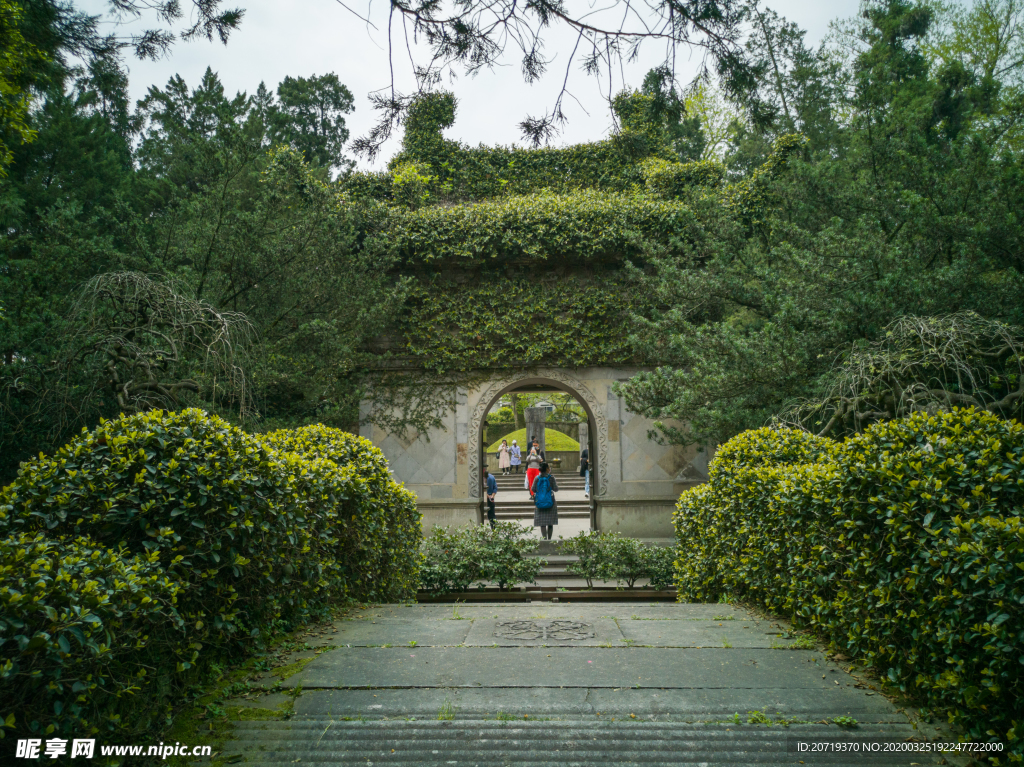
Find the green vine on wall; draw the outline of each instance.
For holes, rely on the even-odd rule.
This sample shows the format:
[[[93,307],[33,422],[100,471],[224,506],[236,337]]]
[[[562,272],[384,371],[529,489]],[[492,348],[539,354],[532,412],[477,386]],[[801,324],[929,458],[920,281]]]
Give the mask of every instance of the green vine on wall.
[[[482,264],[496,259],[569,261],[589,261],[602,258],[616,260],[641,256],[643,242],[668,243],[671,239],[692,237],[699,226],[695,216],[685,204],[638,193],[624,194],[585,190],[563,195],[546,192],[451,207],[429,206],[413,211],[394,210],[385,233],[403,264],[421,264],[444,260]]]
[[[435,177],[430,189],[432,200],[447,203],[487,199],[510,194],[526,194],[543,190],[569,192],[585,188],[609,191],[625,191],[643,186],[640,163],[650,157],[673,158],[662,128],[655,120],[651,96],[639,93],[624,93],[615,98],[613,108],[622,127],[607,139],[561,148],[530,149],[512,146],[472,147],[444,137],[442,131],[454,125],[458,104],[452,93],[421,94],[410,104],[406,116],[402,149],[389,163],[387,173],[351,174],[345,186],[354,195],[390,202],[396,198],[388,183],[396,170],[411,163],[426,167]]]
[[[535,277],[508,277],[483,274],[479,284],[459,285],[441,278],[412,290],[408,303],[410,310],[403,327],[407,350],[427,369],[440,373],[488,369],[522,368],[540,364],[571,367],[613,364],[620,365],[633,359],[634,353],[626,342],[630,311],[643,311],[644,301],[616,276],[592,283],[575,276],[561,278],[538,271]]]

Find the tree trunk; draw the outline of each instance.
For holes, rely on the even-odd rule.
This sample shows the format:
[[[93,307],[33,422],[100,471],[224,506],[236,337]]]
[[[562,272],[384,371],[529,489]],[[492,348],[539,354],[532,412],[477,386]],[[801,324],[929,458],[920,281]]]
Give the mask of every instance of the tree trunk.
[[[514,417],[514,430],[518,430],[520,427],[520,417],[518,405],[519,403],[519,395],[516,393],[509,393],[509,397]]]

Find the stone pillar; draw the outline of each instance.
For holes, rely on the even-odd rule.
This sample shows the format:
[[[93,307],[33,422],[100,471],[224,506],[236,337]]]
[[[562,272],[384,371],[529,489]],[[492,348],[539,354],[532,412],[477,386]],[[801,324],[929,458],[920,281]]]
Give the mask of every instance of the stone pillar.
[[[530,441],[532,437],[536,436],[538,440],[541,450],[546,451],[545,442],[545,427],[547,412],[546,408],[535,407],[525,408],[526,430],[526,438],[528,442],[524,456],[529,453],[529,447],[533,444]]]
[[[578,441],[580,445],[580,452],[589,447],[589,422],[580,422],[578,425],[578,433],[579,437]]]

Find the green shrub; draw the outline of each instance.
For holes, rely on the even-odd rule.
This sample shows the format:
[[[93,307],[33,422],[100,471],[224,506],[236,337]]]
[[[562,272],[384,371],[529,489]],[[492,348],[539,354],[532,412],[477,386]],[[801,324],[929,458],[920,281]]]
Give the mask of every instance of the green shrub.
[[[593,588],[593,580],[611,578],[609,567],[610,563],[610,545],[614,536],[610,533],[597,531],[584,531],[571,538],[560,540],[557,545],[561,554],[578,557],[577,561],[570,562],[566,566],[567,572],[585,579],[589,588]]]
[[[16,533],[0,540],[0,687],[3,704],[0,713],[17,734],[72,733],[79,736],[137,731],[166,715],[166,703],[137,693],[146,686],[169,687],[169,677],[188,667],[196,652],[189,646],[182,621],[173,604],[182,587],[169,578],[156,561],[156,553],[134,556],[101,546],[86,538],[57,540],[40,533]]]
[[[649,546],[645,554],[646,558],[646,575],[650,580],[650,588],[657,590],[670,590],[675,589],[675,566],[676,552],[674,548],[669,546]]]
[[[633,588],[637,580],[648,576],[649,568],[649,558],[646,551],[650,548],[637,539],[624,537],[620,535],[613,535],[610,540],[608,570],[609,577],[619,581],[624,581],[629,588]]]
[[[466,591],[477,580],[479,572],[479,553],[475,547],[477,540],[469,535],[469,528],[433,527],[430,535],[425,538],[423,545],[423,564],[420,570],[420,588],[426,591],[441,594]]]
[[[637,539],[623,537],[619,534],[596,531],[584,531],[571,538],[559,541],[558,545],[560,553],[578,557],[577,561],[571,562],[565,567],[568,572],[586,579],[588,588],[593,588],[594,579],[624,581],[631,589],[639,579],[649,578],[651,588],[660,589],[671,588],[674,580],[674,568],[675,550],[671,548],[646,545]]]
[[[641,171],[648,191],[660,197],[668,199],[678,198],[688,190],[697,187],[715,189],[721,186],[725,178],[726,167],[717,161],[699,161],[684,163],[670,161],[659,158],[651,158],[641,163]]]
[[[139,573],[138,583],[153,583],[153,593],[140,596],[165,604],[159,584],[173,585],[176,613],[156,636],[164,637],[171,624],[180,626],[178,644],[161,644],[150,665],[155,675],[138,679],[139,695],[154,705],[167,701],[173,687],[184,684],[183,673],[240,655],[276,631],[352,598],[379,600],[407,599],[415,594],[421,535],[413,495],[392,481],[383,455],[366,440],[321,426],[282,432],[260,439],[196,409],[175,413],[155,411],[104,422],[50,456],[23,464],[16,481],[0,492],[0,529],[10,538],[48,534],[55,539],[89,536],[93,559],[125,560],[126,571]],[[112,647],[135,646],[133,622],[118,623],[99,614],[106,627],[105,642]],[[85,705],[109,718],[119,710],[102,688],[82,691]],[[89,651],[72,643],[65,662],[87,668]],[[15,644],[0,634],[0,661],[15,661]],[[53,713],[63,732],[75,722],[69,708]],[[117,610],[128,596],[119,596],[123,583],[111,575]],[[96,682],[119,690],[118,675]],[[9,680],[0,678],[4,702]],[[59,546],[40,537],[37,546]],[[23,594],[18,583],[7,587]]]
[[[336,490],[326,495],[339,505],[338,515],[345,520],[346,542],[340,564],[344,569],[344,577],[352,583],[352,593],[360,599],[385,602],[413,599],[418,585],[422,536],[421,515],[417,508],[415,494],[394,482],[384,454],[367,439],[320,424],[293,429],[278,430],[264,436],[266,443],[280,450],[293,453],[308,461],[330,461],[338,468],[333,471]]]
[[[512,522],[497,522],[493,530],[487,524],[468,527],[435,527],[423,543],[424,562],[421,571],[421,589],[439,594],[466,591],[475,582],[482,587],[485,582],[495,583],[502,589],[521,583],[533,583],[547,560],[529,556],[538,549],[539,542],[532,537],[530,529]]]
[[[724,595],[753,601],[822,632],[847,653],[870,661],[890,683],[948,714],[974,740],[997,738],[1007,743],[1015,761],[1022,758],[1019,703],[1024,697],[1024,527],[1020,518],[1024,499],[1024,427],[977,410],[957,410],[936,415],[921,414],[877,425],[841,444],[793,431],[762,429],[739,435],[724,446],[712,463],[709,483],[682,494],[674,519],[679,543],[678,578],[681,599],[715,600]]]
[[[219,418],[193,409],[175,413],[155,411],[104,422],[91,432],[84,432],[54,455],[24,464],[16,481],[0,492],[0,520],[16,529],[51,530],[57,535],[84,534],[108,548],[124,547],[133,554],[154,552],[170,576],[187,587],[179,596],[179,610],[199,641],[220,644],[245,642],[279,619],[295,619],[305,611],[307,601],[319,592],[322,597],[344,597],[343,585],[332,577],[331,530],[334,508],[314,501],[325,478],[296,455],[281,453]]]

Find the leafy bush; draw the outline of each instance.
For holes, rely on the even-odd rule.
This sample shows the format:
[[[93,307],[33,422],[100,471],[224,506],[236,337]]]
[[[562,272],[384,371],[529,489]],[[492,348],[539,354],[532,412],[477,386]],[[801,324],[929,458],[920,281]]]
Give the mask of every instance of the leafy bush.
[[[365,440],[323,427],[309,427],[260,439],[196,409],[175,413],[153,411],[102,423],[50,456],[23,465],[15,482],[0,491],[0,527],[11,540],[32,540],[42,554],[68,544],[45,541],[45,532],[57,539],[88,535],[91,561],[108,559],[114,607],[124,613],[122,589],[152,583],[153,593],[140,594],[141,606],[155,600],[174,613],[155,637],[166,637],[167,626],[180,626],[177,644],[157,644],[161,651],[151,661],[157,677],[136,679],[148,702],[166,700],[172,684],[183,684],[181,673],[240,654],[272,633],[349,598],[400,599],[412,597],[418,578],[419,519],[412,494],[392,482],[383,455]],[[97,614],[104,626],[106,645],[143,647],[131,622],[121,623]],[[17,667],[28,651],[5,635],[0,635],[0,658]],[[62,660],[71,667],[88,669],[89,648],[73,643]],[[86,706],[114,717],[118,707],[104,703],[100,693],[83,692]],[[55,710],[52,725],[64,733],[76,727],[71,709]],[[79,555],[74,548],[52,557],[73,564]],[[97,676],[96,683],[120,690],[116,673],[108,680]],[[19,581],[4,584],[13,593],[25,593]],[[52,598],[59,618],[63,597],[55,592]],[[173,587],[173,600],[162,597],[160,589]],[[116,575],[119,560],[122,567],[132,579]]]
[[[330,581],[325,550],[329,509],[313,503],[310,490],[322,477],[305,469],[297,455],[280,454],[254,437],[220,419],[194,409],[175,413],[155,411],[104,422],[91,432],[84,432],[52,456],[24,464],[16,481],[0,492],[0,522],[23,530],[52,530],[56,535],[85,534],[107,548],[126,547],[132,554],[157,553],[159,564],[186,587],[177,607],[200,641],[218,644],[245,640],[279,618],[295,618],[319,589],[338,586]]]
[[[578,561],[570,562],[566,567],[568,572],[586,579],[588,588],[593,588],[594,579],[624,581],[632,589],[638,579],[649,578],[651,587],[658,590],[672,587],[674,576],[673,564],[675,557],[675,550],[671,548],[647,545],[636,539],[623,537],[619,534],[596,531],[584,531],[571,538],[558,541],[560,553],[578,557]]]
[[[647,190],[651,193],[667,199],[677,198],[687,190],[696,187],[712,189],[720,187],[725,178],[726,168],[718,161],[698,161],[686,163],[668,161],[660,158],[651,158],[641,163],[641,170]]]
[[[414,597],[419,580],[420,546],[422,538],[421,515],[417,509],[415,494],[394,482],[384,454],[367,439],[320,424],[276,431],[264,436],[266,443],[279,450],[293,453],[308,461],[329,461],[336,466],[334,478],[336,492],[321,496],[339,504],[337,515],[345,521],[342,526],[347,534],[342,560],[338,564],[355,587],[352,594],[362,599],[377,601],[400,601]]]
[[[56,540],[38,533],[16,533],[0,540],[0,687],[8,726],[19,732],[115,733],[129,727],[145,729],[147,724],[166,714],[166,702],[135,693],[151,685],[169,687],[169,676],[188,667],[197,650],[190,645],[173,601],[182,589],[158,564],[156,553],[131,556],[123,551],[107,548],[83,537]]]
[[[608,571],[609,577],[625,582],[629,588],[633,588],[637,580],[647,577],[649,560],[647,554],[649,548],[638,539],[626,538],[616,534],[610,537]]]
[[[849,654],[871,661],[888,681],[935,708],[948,709],[951,721],[963,726],[971,740],[997,738],[1009,743],[1014,761],[1022,759],[1019,702],[1024,696],[1024,666],[1019,655],[1024,642],[1024,472],[1024,427],[973,409],[935,415],[921,414],[877,425],[841,444],[792,430],[761,429],[741,434],[722,447],[710,468],[710,483],[683,493],[674,518],[679,545],[678,576],[680,599],[715,600],[724,595],[751,600],[820,631]]]
[[[547,560],[529,555],[536,551],[539,544],[529,529],[512,522],[497,522],[493,530],[487,525],[467,527],[435,527],[423,545],[424,563],[421,569],[421,589],[439,594],[466,591],[474,583],[478,583],[482,589],[485,582],[496,583],[502,589],[521,583],[533,583]]]
[[[611,578],[609,571],[610,558],[609,551],[613,534],[599,531],[584,531],[571,538],[559,540],[557,545],[560,553],[578,557],[577,561],[571,562],[566,565],[567,572],[585,579],[589,588],[593,588],[593,580]]]
[[[675,568],[676,550],[669,546],[650,546],[645,553],[646,559],[646,575],[650,580],[650,588],[657,590],[670,590],[675,589]]]

